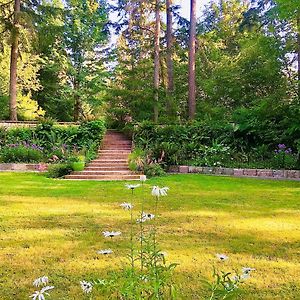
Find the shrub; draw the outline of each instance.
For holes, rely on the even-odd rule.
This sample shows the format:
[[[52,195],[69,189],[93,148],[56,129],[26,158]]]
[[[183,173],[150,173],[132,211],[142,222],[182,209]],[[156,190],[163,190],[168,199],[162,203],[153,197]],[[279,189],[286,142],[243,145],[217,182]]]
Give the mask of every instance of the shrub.
[[[48,170],[46,176],[49,178],[60,178],[71,173],[72,172],[72,168],[70,164],[53,164],[48,167]]]
[[[182,125],[157,125],[150,122],[145,122],[131,127],[134,142],[136,146],[144,151],[147,163],[158,163],[164,166],[186,164],[202,166],[243,167],[266,168],[281,168],[296,169],[300,167],[300,149],[297,148],[297,140],[291,141],[291,150],[294,154],[281,153],[277,153],[274,158],[274,149],[279,136],[275,139],[273,134],[269,136],[264,132],[264,141],[259,136],[259,129],[253,129],[252,125],[248,122],[245,114],[243,114],[244,125],[240,115],[239,123],[231,123],[222,121],[213,123],[212,121],[186,123]],[[129,125],[125,130],[129,132]]]
[[[54,162],[67,162],[72,152],[77,151],[86,156],[86,160],[88,161],[95,158],[100,143],[103,137],[105,130],[105,126],[103,121],[95,121],[85,122],[77,126],[56,126],[52,120],[41,121],[35,128],[23,128],[25,127],[6,129],[0,129],[0,157],[2,157],[2,161],[9,162],[39,162],[43,161]],[[44,151],[39,152],[26,146],[25,148],[11,149],[16,147],[8,147],[7,144],[15,145],[19,144],[26,145],[35,145]]]
[[[144,167],[146,163],[145,160],[145,152],[142,150],[138,148],[137,148],[129,155],[128,160],[128,162],[130,170],[139,172],[144,170]]]
[[[84,122],[79,125],[76,138],[76,143],[80,149],[84,148],[85,147],[89,148],[91,144],[95,143],[99,144],[105,132],[105,126],[104,122],[100,120],[95,120],[97,121],[94,121]]]
[[[275,152],[273,160],[273,164],[276,169],[292,169],[297,163],[297,156],[293,154],[291,148],[287,148],[285,144],[279,144],[276,149]]]
[[[148,177],[164,176],[165,174],[165,172],[161,166],[157,163],[152,163],[144,166],[144,174]]]
[[[41,162],[43,159],[43,155],[42,148],[34,144],[30,144],[25,143],[21,144],[13,144],[6,146],[1,149],[1,161],[5,163],[17,162],[28,163]]]

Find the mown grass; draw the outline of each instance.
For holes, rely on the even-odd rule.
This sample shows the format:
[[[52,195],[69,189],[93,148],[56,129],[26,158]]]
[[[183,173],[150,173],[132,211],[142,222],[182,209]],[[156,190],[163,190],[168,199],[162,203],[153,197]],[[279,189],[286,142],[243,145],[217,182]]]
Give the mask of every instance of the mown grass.
[[[170,186],[169,195],[160,201],[159,238],[161,248],[168,253],[168,260],[180,264],[175,273],[181,299],[205,299],[201,278],[211,276],[213,265],[226,270],[239,269],[245,265],[256,269],[251,279],[244,284],[239,299],[300,299],[300,182],[256,180],[256,179],[216,177],[197,175],[174,175],[148,181],[144,187],[136,190],[134,202],[137,208],[142,195],[145,195],[147,211],[152,211],[153,201],[149,191],[153,184]],[[124,262],[124,256],[128,243],[129,221],[128,213],[119,208],[119,204],[132,198],[129,191],[124,188],[124,182],[91,182],[69,181],[48,179],[39,174],[9,173],[0,173],[0,299],[27,299],[34,290],[31,283],[36,277],[47,275],[55,287],[51,299],[57,300],[84,299],[79,286],[79,280],[105,277],[110,270],[120,268]],[[101,232],[105,230],[121,230],[123,235],[111,241],[103,238]],[[105,248],[115,249],[113,256],[105,257],[97,256],[96,251]],[[215,258],[215,253],[226,253],[231,259],[221,265]]]

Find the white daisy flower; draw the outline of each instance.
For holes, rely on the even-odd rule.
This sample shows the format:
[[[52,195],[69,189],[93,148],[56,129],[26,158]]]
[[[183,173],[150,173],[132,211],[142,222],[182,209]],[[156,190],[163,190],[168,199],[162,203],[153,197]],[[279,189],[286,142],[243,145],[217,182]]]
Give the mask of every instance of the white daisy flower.
[[[155,218],[155,215],[150,213],[143,212],[142,214],[142,218],[146,218],[150,220]]]
[[[128,188],[127,189],[135,190],[134,189],[140,186],[140,184],[133,185],[131,184],[128,184],[124,185]]]
[[[142,212],[141,218],[137,219],[137,223],[143,223],[149,220],[151,220],[155,218],[155,215],[154,214]]]
[[[158,255],[162,257],[166,257],[167,256],[167,252],[159,252]]]
[[[118,232],[112,231],[104,231],[103,233],[104,237],[112,237],[110,238],[121,235],[121,232],[117,231]]]
[[[241,280],[246,280],[250,278],[250,273],[243,273],[240,277]]]
[[[153,186],[151,194],[156,197],[165,196],[167,195],[167,191],[170,189],[167,187],[165,187],[161,188],[157,186]]]
[[[42,285],[47,285],[49,281],[48,277],[47,276],[43,276],[41,277],[40,277],[34,280],[33,285],[33,286],[38,287]]]
[[[104,249],[102,250],[97,251],[98,254],[106,255],[111,254],[114,252],[110,249]]]
[[[242,270],[243,274],[250,274],[252,270],[253,271],[256,269],[248,267],[243,267]]]
[[[30,296],[32,299],[33,300],[44,300],[46,299],[45,296],[49,296],[51,295],[47,292],[53,289],[55,287],[53,286],[45,286],[47,287],[43,287],[40,291],[36,291]]]
[[[225,261],[229,259],[229,257],[227,255],[223,254],[216,254],[217,258],[221,261]]]
[[[93,286],[94,285],[90,282],[84,281],[80,281],[81,289],[82,287],[83,292],[87,294],[92,292]]]
[[[251,272],[255,270],[254,268],[247,267],[243,267],[242,269],[242,273],[244,273],[240,276],[241,280],[246,280],[250,278],[250,276]]]
[[[145,182],[147,179],[146,175],[140,175],[140,180],[141,182]]]
[[[120,204],[121,207],[126,210],[131,210],[133,207],[134,206],[130,203],[123,202],[125,203]]]
[[[143,223],[147,221],[147,219],[144,219],[140,218],[139,220],[138,218],[136,222],[139,223]]]

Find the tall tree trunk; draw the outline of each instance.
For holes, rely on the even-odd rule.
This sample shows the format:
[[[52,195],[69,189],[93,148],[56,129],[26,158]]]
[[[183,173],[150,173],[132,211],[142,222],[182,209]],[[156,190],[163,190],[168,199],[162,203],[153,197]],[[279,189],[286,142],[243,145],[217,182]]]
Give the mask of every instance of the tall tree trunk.
[[[127,36],[128,44],[130,55],[130,60],[131,70],[135,69],[134,68],[134,52],[132,44],[133,38],[133,32],[132,27],[133,29],[134,15],[134,4],[132,0],[129,0],[127,4],[127,11],[129,20],[128,21]]]
[[[298,73],[298,101],[300,104],[300,12],[298,12],[297,19],[297,51]]]
[[[166,5],[167,27],[166,37],[167,43],[167,55],[166,59],[167,63],[167,112],[170,117],[172,115],[173,101],[174,84],[173,57],[172,59],[173,53],[173,43],[172,22],[172,11],[171,7],[172,3],[172,0],[166,0]]]
[[[196,33],[196,0],[191,0],[190,21],[190,27],[189,48],[189,63],[188,82],[189,86],[188,105],[188,111],[189,119],[192,119],[191,120],[195,118],[196,108],[196,97],[195,64],[195,55]]]
[[[73,118],[74,122],[75,122],[79,121],[80,116],[81,104],[80,97],[78,93],[79,93],[79,84],[76,80],[74,83],[74,105]]]
[[[160,70],[160,9],[159,0],[156,0],[155,7],[155,27],[154,48],[154,122],[158,122],[158,117],[159,113],[158,109],[159,99],[159,84],[160,78],[159,74]]]
[[[10,65],[10,75],[9,98],[9,102],[10,120],[15,121],[17,121],[17,63],[18,57],[19,51],[18,53],[19,35],[19,24],[20,4],[20,0],[15,0],[14,5],[14,20],[12,34],[11,54]]]

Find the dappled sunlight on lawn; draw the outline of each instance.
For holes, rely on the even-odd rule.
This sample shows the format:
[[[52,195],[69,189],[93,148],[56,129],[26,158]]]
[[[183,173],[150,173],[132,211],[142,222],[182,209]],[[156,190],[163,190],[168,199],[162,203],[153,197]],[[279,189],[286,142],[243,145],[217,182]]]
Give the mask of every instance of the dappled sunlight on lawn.
[[[150,187],[154,184],[162,184],[170,186],[169,196],[162,199],[159,203],[158,236],[161,249],[167,252],[167,260],[179,263],[175,273],[180,289],[189,297],[184,299],[199,299],[202,289],[200,278],[211,278],[213,265],[226,271],[239,270],[246,265],[256,269],[251,278],[244,286],[241,299],[295,299],[300,298],[300,289],[298,281],[300,274],[299,252],[300,228],[298,186],[293,182],[262,182],[248,180],[194,176],[171,176],[152,180],[145,185],[143,194],[142,188],[136,191],[133,202],[135,209],[139,208],[141,196],[145,194],[145,211],[153,213],[153,200],[150,194]],[[76,299],[80,293],[79,280],[86,278],[105,278],[108,272],[122,267],[127,262],[124,258],[129,241],[129,213],[119,208],[120,203],[131,200],[130,191],[126,190],[123,182],[107,183],[73,183],[60,181],[62,194],[59,198],[54,187],[55,182],[36,175],[22,174],[31,183],[37,182],[34,188],[35,192],[31,196],[28,185],[26,193],[19,188],[18,183],[14,183],[15,193],[8,196],[6,192],[13,189],[12,184],[6,174],[7,189],[0,197],[1,230],[0,235],[0,266],[3,276],[0,286],[5,299],[11,299],[11,289],[17,290],[14,299],[26,299],[32,290],[31,284],[34,278],[46,274],[55,282],[56,288],[51,297],[56,300],[65,300]],[[121,230],[122,236],[105,239],[101,232],[106,230]],[[230,259],[222,264],[216,260],[216,253],[226,253]],[[110,256],[97,255],[98,250],[112,248],[114,252]],[[289,195],[286,206],[282,199],[283,195]],[[138,211],[134,209],[134,218],[138,218]],[[149,230],[152,225],[151,221],[145,225]],[[242,189],[236,189],[235,185],[244,186]],[[265,190],[269,191],[267,201],[265,195]],[[16,288],[13,282],[19,282]],[[285,186],[282,190],[277,186]],[[78,198],[78,193],[84,196]],[[209,183],[206,187],[203,182]]]

